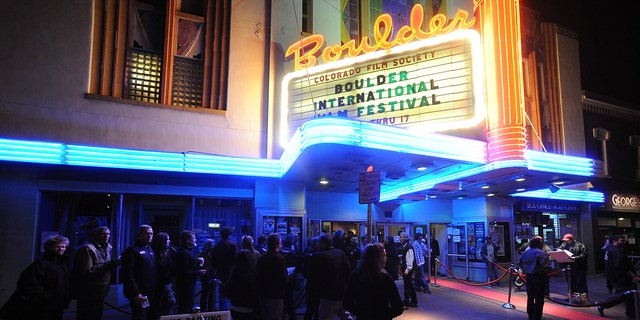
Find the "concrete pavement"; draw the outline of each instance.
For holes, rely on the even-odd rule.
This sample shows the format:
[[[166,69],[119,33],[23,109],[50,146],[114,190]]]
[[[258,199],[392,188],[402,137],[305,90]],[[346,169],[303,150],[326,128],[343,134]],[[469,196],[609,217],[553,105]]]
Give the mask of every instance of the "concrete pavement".
[[[528,318],[526,311],[526,292],[515,292],[513,285],[510,291],[508,277],[504,277],[501,282],[501,287],[486,288],[483,284],[467,282],[463,280],[451,278],[441,278],[431,279],[431,290],[432,294],[418,293],[418,307],[405,310],[403,314],[395,319],[402,320],[425,320],[476,319],[524,320]],[[543,311],[545,320],[560,320],[565,319],[576,320],[599,319],[625,319],[623,303],[605,310],[605,317],[601,317],[592,303],[599,301],[604,301],[608,296],[605,280],[602,275],[588,275],[590,305],[586,306],[570,305],[563,300],[568,297],[568,287],[563,274],[558,274],[550,278],[550,295],[553,301],[546,300]],[[105,312],[104,320],[130,319],[130,316],[114,309],[108,308]],[[64,319],[75,319],[75,312],[66,312]],[[298,310],[298,319],[302,319],[304,304]],[[396,282],[402,297],[402,279]],[[128,312],[128,306],[120,306],[121,309]],[[515,308],[504,308],[511,306]]]

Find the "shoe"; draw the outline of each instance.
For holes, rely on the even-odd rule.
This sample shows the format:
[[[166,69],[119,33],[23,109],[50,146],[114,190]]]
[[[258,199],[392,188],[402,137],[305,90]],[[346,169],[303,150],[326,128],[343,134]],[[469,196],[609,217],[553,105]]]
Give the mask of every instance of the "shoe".
[[[596,306],[597,308],[597,310],[601,316],[604,316],[604,308],[602,306],[598,305]],[[597,305],[597,302],[596,303]]]
[[[427,294],[432,294],[430,290],[425,290],[424,293]]]
[[[408,306],[411,307],[418,307],[418,304],[415,302],[411,302],[413,303],[409,303]]]

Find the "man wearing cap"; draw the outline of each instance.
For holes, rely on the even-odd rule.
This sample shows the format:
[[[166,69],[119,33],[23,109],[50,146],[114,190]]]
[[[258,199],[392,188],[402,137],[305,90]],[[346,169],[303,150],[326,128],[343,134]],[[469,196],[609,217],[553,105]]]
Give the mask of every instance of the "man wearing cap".
[[[568,233],[563,236],[563,243],[558,248],[558,250],[567,250],[573,254],[572,258],[574,262],[572,263],[570,276],[571,286],[571,293],[577,293],[584,294],[585,297],[588,296],[588,290],[586,276],[588,264],[587,257],[588,259],[588,251],[584,244],[575,240],[574,235]]]

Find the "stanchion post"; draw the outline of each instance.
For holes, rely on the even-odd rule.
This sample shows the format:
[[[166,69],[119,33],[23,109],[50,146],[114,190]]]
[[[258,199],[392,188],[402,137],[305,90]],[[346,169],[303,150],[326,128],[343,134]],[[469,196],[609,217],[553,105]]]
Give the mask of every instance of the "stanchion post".
[[[634,302],[635,316],[635,320],[640,320],[640,291],[636,290],[633,290]]]
[[[573,294],[572,290],[571,271],[571,264],[569,263],[566,268],[567,273],[568,293],[568,303],[571,304],[572,304],[572,294]]]
[[[513,278],[513,272],[515,269],[514,265],[512,265],[508,268],[509,274],[509,286],[508,297],[508,301],[502,305],[503,308],[508,309],[516,309],[516,307],[512,304],[510,303],[512,286]]]
[[[432,285],[431,283],[431,286],[436,287],[440,287],[439,283],[438,285],[437,282],[437,272],[438,268],[437,264],[439,263],[437,256],[435,260],[436,264],[435,270],[434,274],[433,279],[434,280]],[[430,269],[429,272],[430,274]]]

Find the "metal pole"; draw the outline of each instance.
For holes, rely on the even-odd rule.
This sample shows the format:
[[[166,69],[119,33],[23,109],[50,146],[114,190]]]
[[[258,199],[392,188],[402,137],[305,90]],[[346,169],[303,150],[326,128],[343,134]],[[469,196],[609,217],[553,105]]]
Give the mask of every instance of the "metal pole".
[[[433,287],[440,287],[439,283],[438,285],[437,282],[437,272],[438,268],[437,266],[437,262],[439,262],[439,261],[436,256],[436,267],[434,271],[434,273],[433,280],[434,280],[433,284],[430,285]],[[430,270],[429,271],[430,273]]]
[[[637,290],[633,290],[634,303],[635,315],[635,320],[640,320],[640,291]]]
[[[509,283],[508,300],[506,304],[505,302],[502,306],[503,308],[508,309],[516,309],[516,307],[512,304],[510,303],[512,286],[513,278],[513,273],[515,269],[515,265],[511,265],[508,270],[509,272]]]
[[[372,204],[368,202],[367,219],[368,235],[368,244],[372,244],[373,242],[373,231],[372,212]]]
[[[567,264],[567,269],[566,267],[567,272],[568,284],[568,303],[571,304],[572,304],[572,290],[571,271],[571,264]]]

